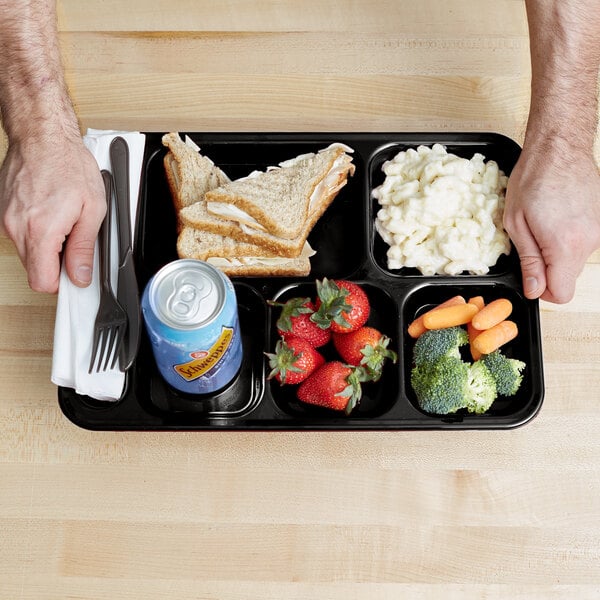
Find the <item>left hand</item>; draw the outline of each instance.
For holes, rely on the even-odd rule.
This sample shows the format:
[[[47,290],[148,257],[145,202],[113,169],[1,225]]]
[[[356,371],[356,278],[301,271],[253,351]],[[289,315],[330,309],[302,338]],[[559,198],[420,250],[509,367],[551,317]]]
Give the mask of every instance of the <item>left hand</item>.
[[[99,168],[94,158],[84,145],[80,136],[76,135],[59,139],[43,136],[36,140],[17,141],[9,145],[8,153],[0,171],[0,207],[1,225],[12,240],[27,271],[30,288],[36,291],[54,293],[58,291],[61,254],[63,250],[67,273],[74,284],[83,287],[90,285],[95,241],[106,210],[106,203],[103,184]]]

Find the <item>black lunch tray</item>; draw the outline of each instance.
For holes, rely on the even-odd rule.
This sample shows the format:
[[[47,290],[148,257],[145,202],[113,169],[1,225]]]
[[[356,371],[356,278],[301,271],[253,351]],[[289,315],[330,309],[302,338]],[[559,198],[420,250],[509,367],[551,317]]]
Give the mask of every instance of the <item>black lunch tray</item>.
[[[308,240],[318,253],[311,260],[312,272],[307,278],[234,278],[245,355],[240,373],[228,388],[210,397],[187,396],[173,390],[160,378],[145,331],[135,363],[127,374],[124,394],[118,402],[99,402],[67,388],[58,388],[59,404],[67,417],[81,427],[97,430],[390,430],[413,429],[502,429],[523,425],[536,415],[542,403],[544,391],[540,325],[538,302],[524,299],[518,257],[514,248],[509,256],[503,256],[487,275],[424,276],[414,269],[387,270],[386,245],[374,230],[374,219],[379,205],[371,197],[371,190],[383,181],[382,164],[401,150],[440,142],[451,152],[470,159],[476,151],[496,162],[508,176],[521,151],[515,141],[495,133],[188,133],[206,155],[234,179],[305,152],[317,151],[333,142],[343,142],[353,148],[356,172],[312,231]],[[279,309],[271,309],[266,301],[273,298],[283,300],[298,295],[315,297],[315,280],[325,277],[350,279],[364,285],[373,309],[368,323],[392,338],[392,347],[398,352],[398,364],[387,364],[380,382],[363,385],[363,400],[350,416],[300,403],[295,398],[295,388],[267,380],[264,352],[273,350],[276,339],[275,323]],[[487,302],[502,295],[513,301],[513,318],[521,330],[517,339],[503,347],[505,354],[527,362],[523,383],[514,398],[499,397],[486,414],[428,415],[419,409],[410,385],[411,356],[413,341],[406,332],[409,322],[421,311],[458,293],[467,297],[482,295]],[[163,170],[162,133],[147,133],[136,235],[135,259],[140,290],[161,266],[176,259],[176,226],[175,215]]]

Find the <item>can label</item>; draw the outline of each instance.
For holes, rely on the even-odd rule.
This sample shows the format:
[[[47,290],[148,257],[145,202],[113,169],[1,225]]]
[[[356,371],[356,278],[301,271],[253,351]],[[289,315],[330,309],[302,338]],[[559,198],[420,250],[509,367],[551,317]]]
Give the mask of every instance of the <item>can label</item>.
[[[149,281],[142,297],[142,310],[157,366],[163,378],[172,386],[181,391],[194,394],[213,393],[229,384],[239,370],[242,360],[242,348],[236,297],[232,283],[222,272],[205,262],[192,259],[180,259],[166,265]]]
[[[173,366],[176,372],[187,381],[192,381],[203,376],[219,362],[223,358],[233,339],[234,335],[234,329],[227,327],[223,327],[221,334],[217,340],[209,350],[203,351],[191,352],[192,361]]]

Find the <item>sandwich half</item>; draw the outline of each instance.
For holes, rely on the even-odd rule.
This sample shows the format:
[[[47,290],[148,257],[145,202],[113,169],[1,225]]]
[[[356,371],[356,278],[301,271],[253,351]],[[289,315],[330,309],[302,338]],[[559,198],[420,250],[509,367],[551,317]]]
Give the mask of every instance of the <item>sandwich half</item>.
[[[204,200],[183,208],[180,212],[180,218],[186,226],[221,233],[242,241],[256,244],[279,256],[296,257],[302,253],[309,233],[353,173],[355,168],[349,155],[352,149],[342,144],[333,144],[317,153],[304,154],[284,162],[263,172],[255,172],[246,177],[225,184],[209,191],[204,196]]]

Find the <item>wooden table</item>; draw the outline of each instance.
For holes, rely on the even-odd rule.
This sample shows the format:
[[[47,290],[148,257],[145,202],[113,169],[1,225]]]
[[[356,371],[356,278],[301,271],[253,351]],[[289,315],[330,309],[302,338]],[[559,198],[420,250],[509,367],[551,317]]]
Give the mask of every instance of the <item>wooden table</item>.
[[[599,598],[600,587],[600,253],[594,253],[580,278],[576,298],[566,306],[541,304],[546,393],[541,413],[527,426],[510,431],[323,433],[94,433],[75,427],[62,415],[50,377],[55,297],[31,292],[11,242],[0,239],[0,599],[266,599],[527,598]],[[60,2],[60,36],[69,82],[82,127],[164,130],[497,131],[522,142],[528,104],[528,39],[523,3],[519,0],[320,1],[96,0]]]

